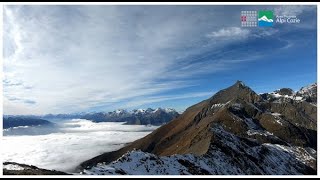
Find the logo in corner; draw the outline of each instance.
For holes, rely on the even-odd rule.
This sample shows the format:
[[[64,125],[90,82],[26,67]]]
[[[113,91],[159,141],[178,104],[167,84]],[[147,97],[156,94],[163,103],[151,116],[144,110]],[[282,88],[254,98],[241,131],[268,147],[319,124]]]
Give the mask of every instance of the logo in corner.
[[[240,16],[241,26],[244,27],[257,27],[257,11],[241,11],[241,18]]]
[[[258,26],[261,27],[269,27],[273,26],[273,21],[274,23],[273,16],[273,11],[259,11],[258,16]]]

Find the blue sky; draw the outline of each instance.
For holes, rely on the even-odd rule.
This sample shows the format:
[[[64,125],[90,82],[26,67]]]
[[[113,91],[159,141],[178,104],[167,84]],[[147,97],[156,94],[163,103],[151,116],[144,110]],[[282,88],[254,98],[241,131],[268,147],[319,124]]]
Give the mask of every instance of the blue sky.
[[[119,108],[123,109],[167,107],[175,108],[180,111],[211,96],[218,91],[231,85],[240,79],[258,93],[269,92],[286,86],[297,90],[301,87],[317,81],[316,6],[4,6],[4,114],[35,114],[101,111],[111,111]],[[275,15],[294,15],[301,19],[300,24],[276,24],[272,27],[240,28],[240,11],[245,10],[266,10],[273,10]]]

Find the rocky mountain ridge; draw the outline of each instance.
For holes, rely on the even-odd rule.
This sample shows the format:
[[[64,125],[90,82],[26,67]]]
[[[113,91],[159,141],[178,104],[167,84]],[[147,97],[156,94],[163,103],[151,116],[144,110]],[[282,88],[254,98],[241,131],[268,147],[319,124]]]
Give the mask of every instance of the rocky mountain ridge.
[[[80,171],[85,174],[132,174],[136,169],[139,174],[243,174],[316,174],[317,124],[317,108],[315,104],[304,99],[295,99],[280,96],[273,99],[269,99],[257,94],[240,80],[233,85],[220,91],[210,98],[188,108],[182,115],[145,137],[134,142],[120,150],[103,154],[81,164]],[[134,165],[126,166],[134,161],[139,161]],[[155,171],[160,168],[164,171]],[[282,98],[286,101],[278,100]],[[144,156],[153,158],[143,158]],[[143,151],[145,155],[141,155]]]

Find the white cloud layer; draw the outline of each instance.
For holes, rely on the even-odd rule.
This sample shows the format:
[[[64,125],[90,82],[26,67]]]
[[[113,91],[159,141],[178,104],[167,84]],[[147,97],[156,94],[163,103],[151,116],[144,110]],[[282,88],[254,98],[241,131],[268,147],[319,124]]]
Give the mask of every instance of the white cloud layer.
[[[3,147],[2,148],[2,156],[4,161],[9,161],[32,165],[42,168],[59,170],[69,172],[73,172],[80,163],[103,153],[116,150],[128,143],[145,136],[158,127],[154,126],[124,125],[120,123],[96,123],[86,120],[73,120],[63,124],[64,127],[60,129],[55,133],[44,135],[30,136],[26,135],[20,136],[4,136],[2,140]]]

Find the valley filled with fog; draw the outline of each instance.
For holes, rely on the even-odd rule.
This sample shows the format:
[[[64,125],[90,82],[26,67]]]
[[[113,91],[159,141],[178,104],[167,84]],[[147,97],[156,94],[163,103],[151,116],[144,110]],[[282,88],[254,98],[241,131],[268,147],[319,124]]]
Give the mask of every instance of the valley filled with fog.
[[[80,163],[103,153],[116,150],[122,147],[126,144],[143,137],[155,130],[159,126],[129,125],[124,125],[124,123],[105,122],[101,123],[95,123],[88,120],[78,119],[71,119],[73,120],[54,121],[55,125],[50,127],[43,127],[39,126],[35,127],[28,127],[28,126],[12,128],[3,130],[3,143],[2,152],[4,162],[8,161],[37,166],[38,168],[53,169],[66,172],[73,172]]]

